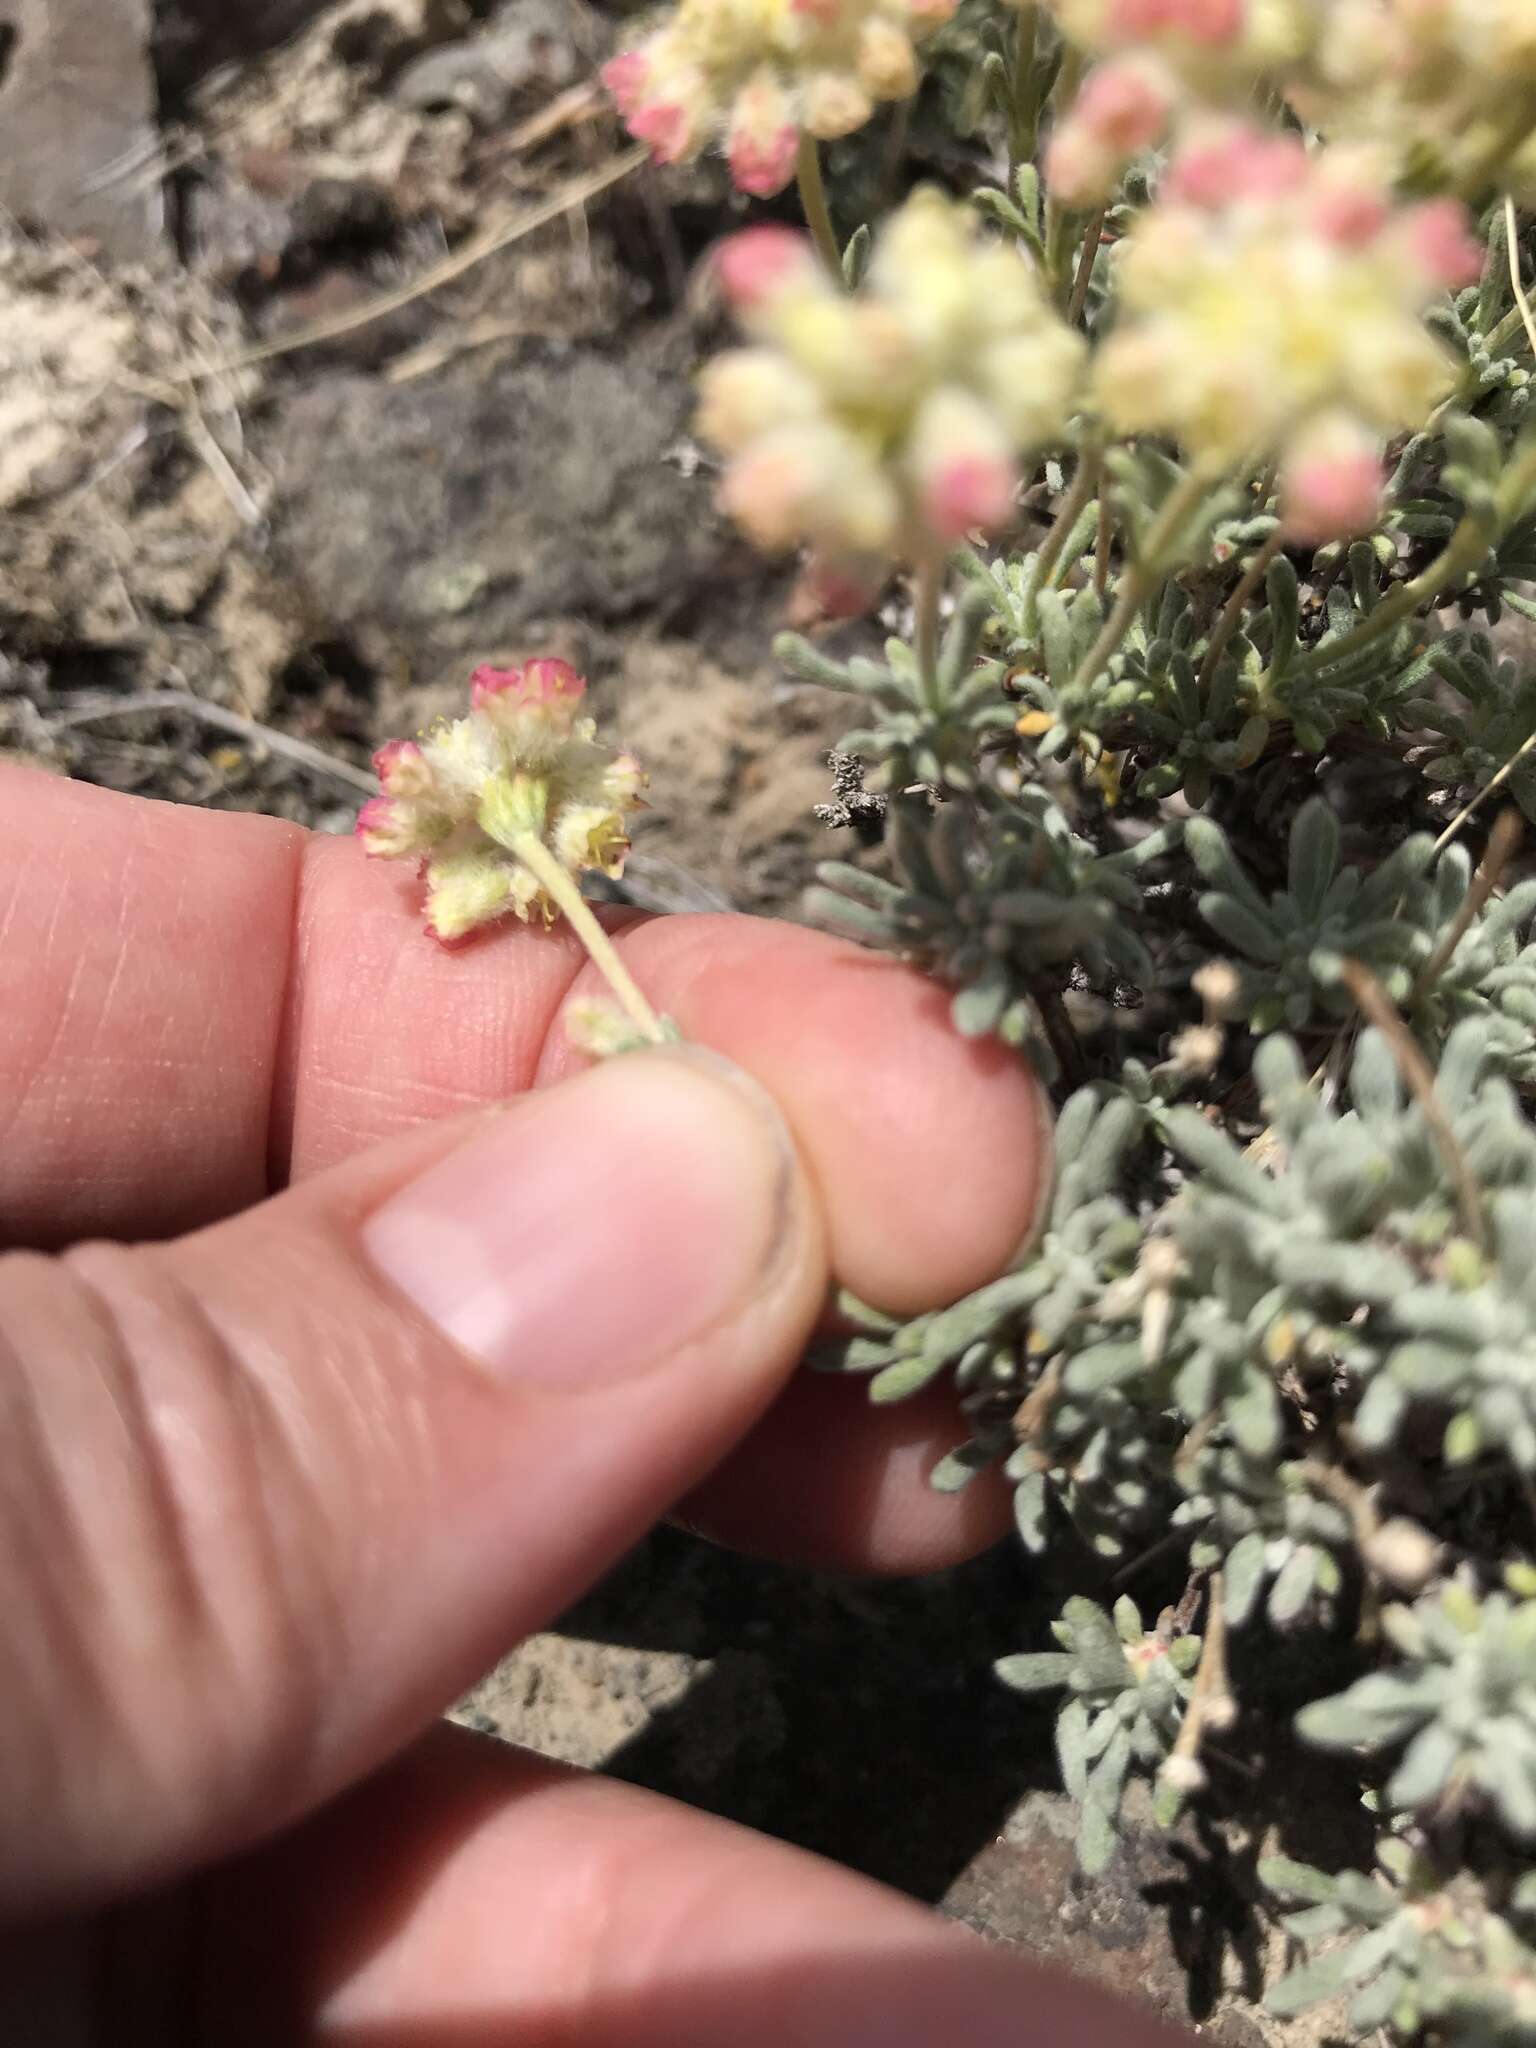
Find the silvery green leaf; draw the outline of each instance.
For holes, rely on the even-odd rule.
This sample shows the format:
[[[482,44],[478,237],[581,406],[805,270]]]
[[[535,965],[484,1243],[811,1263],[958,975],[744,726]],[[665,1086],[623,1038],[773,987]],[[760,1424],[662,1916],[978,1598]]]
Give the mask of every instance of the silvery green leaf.
[[[1374,1749],[1395,1743],[1418,1728],[1433,1710],[1432,1700],[1405,1678],[1379,1672],[1358,1681],[1343,1694],[1311,1703],[1300,1711],[1295,1722],[1299,1733],[1316,1746],[1329,1749]]]
[[[1049,1490],[1043,1473],[1031,1472],[1018,1482],[1014,1495],[1014,1516],[1019,1535],[1025,1546],[1033,1554],[1039,1554],[1046,1545]]]
[[[1368,2035],[1388,2021],[1408,1981],[1407,1974],[1401,1967],[1395,1965],[1383,1969],[1373,1982],[1357,1993],[1350,2006],[1349,2014],[1350,2024],[1362,2035]]]
[[[1326,799],[1319,794],[1303,805],[1292,827],[1289,846],[1288,889],[1307,918],[1316,917],[1339,866],[1340,832],[1337,819]]]
[[[1285,1916],[1284,1925],[1288,1934],[1301,1941],[1313,1941],[1342,1931],[1350,1924],[1346,1915],[1337,1904],[1321,1903]]]
[[[998,1461],[1002,1453],[988,1450],[974,1444],[964,1444],[942,1458],[929,1475],[929,1484],[935,1491],[948,1494],[958,1492],[968,1485],[979,1471]]]
[[[1240,1539],[1227,1556],[1224,1577],[1226,1618],[1233,1627],[1241,1627],[1248,1619],[1266,1576],[1267,1541],[1261,1531],[1251,1531]]]
[[[1270,1990],[1265,2000],[1266,2009],[1279,2018],[1293,2017],[1308,2008],[1339,1995],[1345,1988],[1351,1949],[1344,1945],[1292,1971]]]
[[[1408,1408],[1408,1396],[1402,1387],[1386,1373],[1380,1373],[1369,1385],[1355,1417],[1354,1427],[1361,1446],[1370,1449],[1382,1449],[1392,1442]]]
[[[1285,958],[1285,945],[1266,916],[1258,913],[1233,895],[1210,891],[1202,895],[1199,901],[1201,915],[1217,934],[1246,957],[1270,965],[1277,964]]]
[[[1279,1446],[1282,1425],[1278,1397],[1274,1384],[1261,1369],[1255,1368],[1245,1374],[1240,1392],[1225,1403],[1223,1412],[1237,1442],[1249,1455],[1260,1459],[1270,1457]]]
[[[1116,1817],[1090,1796],[1081,1807],[1076,1848],[1079,1866],[1086,1876],[1100,1875],[1112,1860],[1118,1845]]]
[[[1083,1701],[1073,1699],[1062,1708],[1055,1725],[1055,1745],[1064,1789],[1074,1802],[1081,1803],[1086,1793],[1089,1764],[1098,1751],[1091,1748],[1092,1732],[1089,1709]]]
[[[1398,1768],[1387,1787],[1387,1799],[1399,1810],[1412,1810],[1426,1807],[1440,1796],[1455,1769],[1461,1753],[1461,1742],[1453,1731],[1436,1722],[1420,1730],[1410,1743]]]
[[[993,1667],[997,1676],[1012,1689],[1022,1693],[1059,1689],[1066,1684],[1072,1658],[1065,1652],[1040,1652],[1014,1655],[997,1660]]]
[[[889,1405],[908,1399],[926,1386],[943,1371],[949,1361],[944,1355],[934,1357],[921,1355],[886,1366],[871,1382],[868,1391],[871,1402],[877,1405]]]
[[[1298,1900],[1313,1904],[1331,1903],[1336,1889],[1336,1881],[1330,1874],[1284,1856],[1273,1856],[1260,1859],[1257,1868],[1258,1880],[1283,1903]]]
[[[1277,1627],[1284,1628],[1299,1618],[1306,1607],[1316,1583],[1318,1553],[1311,1545],[1303,1545],[1295,1549],[1277,1576],[1268,1601],[1268,1614]]]

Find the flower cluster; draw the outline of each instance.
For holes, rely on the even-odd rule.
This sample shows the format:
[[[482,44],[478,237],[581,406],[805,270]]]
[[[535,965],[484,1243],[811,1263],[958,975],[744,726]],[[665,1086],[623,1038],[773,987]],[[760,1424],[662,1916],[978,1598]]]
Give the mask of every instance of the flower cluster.
[[[1123,322],[1098,354],[1095,382],[1101,407],[1116,432],[1173,434],[1214,469],[1281,455],[1283,508],[1291,535],[1310,542],[1370,529],[1378,515],[1383,438],[1422,425],[1453,386],[1451,362],[1420,317],[1437,294],[1475,281],[1484,261],[1459,207],[1448,199],[1394,206],[1380,162],[1362,149],[1340,147],[1309,154],[1299,138],[1224,123],[1192,130],[1174,157],[1157,203],[1141,214],[1128,239],[1121,276]]]
[[[713,138],[723,135],[734,183],[744,192],[769,197],[790,182],[801,134],[826,139],[851,133],[868,121],[877,102],[906,98],[917,88],[918,68],[914,43],[950,16],[956,0],[681,0],[670,18],[641,44],[613,58],[602,74],[631,131],[662,163],[690,160]]]
[[[878,237],[862,290],[842,293],[817,263],[807,242],[787,231],[762,226],[738,236],[722,250],[720,275],[753,346],[717,357],[703,373],[700,433],[729,457],[721,502],[760,545],[777,550],[807,540],[835,561],[921,555],[971,530],[1001,527],[1011,514],[1018,477],[1017,454],[1061,439],[1078,383],[1084,346],[1049,306],[1027,258],[999,242],[983,240],[973,212],[924,187],[891,218]]]
[[[356,829],[366,851],[375,857],[416,860],[424,866],[429,931],[446,942],[508,914],[552,922],[558,910],[547,881],[550,864],[569,876],[591,868],[617,877],[628,852],[625,815],[637,807],[644,777],[637,761],[598,742],[594,720],[578,715],[586,684],[566,663],[543,658],[507,671],[484,666],[473,675],[470,716],[436,726],[416,741],[393,740],[377,753],[374,765],[384,792],[363,806]]]
[[[1334,133],[1368,135],[1398,152],[1410,145],[1422,174],[1471,186],[1490,176],[1520,191],[1536,188],[1536,13],[1526,0],[1333,0],[1325,35],[1319,36],[1309,64],[1289,86],[1289,98],[1302,116]]]
[[[1046,162],[1047,177],[1056,196],[1069,206],[1107,204],[1129,160],[1162,138],[1176,112],[1194,105],[1241,105],[1259,78],[1287,72],[1313,46],[1319,15],[1317,0],[1051,0],[1052,9],[1068,37],[1103,57],[1056,128]]]

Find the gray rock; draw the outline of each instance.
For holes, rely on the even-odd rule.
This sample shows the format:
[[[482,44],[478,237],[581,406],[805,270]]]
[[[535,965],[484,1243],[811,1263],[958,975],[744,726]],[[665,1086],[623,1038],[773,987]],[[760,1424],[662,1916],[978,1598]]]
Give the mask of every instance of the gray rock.
[[[153,80],[146,52],[150,33],[149,0],[0,0],[0,131],[6,142],[0,157],[0,204],[17,218],[96,245],[107,256],[130,260],[152,254],[162,240],[163,202],[153,163],[158,142]]]
[[[325,374],[287,406],[277,445],[265,453],[280,481],[273,523],[278,544],[311,609],[343,631],[366,626],[419,681],[455,671],[464,656],[517,650],[531,629],[565,617],[604,627],[642,613],[661,615],[698,604],[721,578],[728,540],[710,508],[708,480],[684,477],[666,457],[692,410],[687,381],[637,353],[622,361],[592,348],[535,349],[497,363],[472,352],[434,376],[397,385],[359,374]]]

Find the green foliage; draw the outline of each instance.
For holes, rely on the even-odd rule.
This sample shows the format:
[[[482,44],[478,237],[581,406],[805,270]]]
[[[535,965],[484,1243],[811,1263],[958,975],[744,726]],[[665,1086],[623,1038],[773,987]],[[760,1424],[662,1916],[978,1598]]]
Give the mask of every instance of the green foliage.
[[[1121,1597],[1110,1616],[1090,1599],[1071,1598],[1052,1629],[1061,1650],[1004,1657],[996,1666],[998,1676],[1013,1689],[1027,1693],[1063,1689],[1069,1694],[1056,1723],[1056,1746],[1065,1788],[1079,1805],[1078,1858],[1087,1875],[1101,1872],[1113,1854],[1125,1789],[1133,1775],[1156,1777],[1166,1767],[1181,1728],[1201,1650],[1200,1637],[1176,1632],[1172,1614],[1162,1616],[1155,1630],[1147,1632],[1134,1601]]]
[[[1156,1825],[1202,1794],[1205,1745],[1231,1718],[1225,1651],[1261,1711],[1265,1669],[1281,1673],[1301,1740],[1337,1762],[1339,1799],[1368,1798],[1382,1815],[1376,1870],[1329,1874],[1272,1858],[1263,1872],[1305,1954],[1271,1994],[1279,2014],[1342,1998],[1353,2035],[1497,2048],[1536,2037],[1536,1530],[1536,862],[1502,812],[1536,817],[1536,449],[1529,354],[1499,203],[1482,221],[1491,248],[1483,279],[1430,307],[1456,386],[1419,431],[1392,442],[1375,526],[1317,547],[1296,537],[1284,460],[1215,467],[1145,431],[1118,443],[1092,399],[1027,481],[1016,535],[949,563],[955,605],[936,660],[932,570],[916,581],[913,642],[837,660],[799,639],[779,642],[795,674],[858,698],[864,721],[846,740],[885,802],[884,844],[819,869],[815,919],[917,963],[949,985],[957,1028],[1026,1050],[1055,1092],[1058,1171],[1048,1212],[1015,1270],[956,1304],[904,1323],[846,1303],[858,1331],[823,1354],[885,1404],[951,1383],[960,1414],[938,1487],[1002,1468],[1024,1546],[1080,1579],[1049,1644],[1024,1645],[997,1670],[1019,1692],[1062,1692],[1056,1743],[1088,1871],[1110,1858],[1136,1776],[1153,1781]],[[1143,157],[1099,218],[1052,202],[1038,147],[1079,72],[1045,10],[966,3],[940,38],[914,133],[979,137],[993,153],[970,198],[1091,341],[1116,332],[1123,241],[1159,167]],[[1118,1573],[1161,1573],[1173,1602],[1149,1632],[1131,1602],[1097,1606],[1107,1559]],[[1435,190],[1434,153],[1404,171],[1409,187]]]

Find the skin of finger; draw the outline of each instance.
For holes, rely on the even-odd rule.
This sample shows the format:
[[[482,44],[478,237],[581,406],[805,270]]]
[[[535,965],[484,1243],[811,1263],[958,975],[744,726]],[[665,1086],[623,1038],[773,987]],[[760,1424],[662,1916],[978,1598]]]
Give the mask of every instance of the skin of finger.
[[[952,1387],[939,1385],[910,1401],[882,1409],[869,1406],[863,1384],[850,1385],[844,1377],[802,1372],[748,1435],[677,1509],[673,1519],[720,1545],[787,1564],[898,1576],[930,1570],[974,1556],[1002,1538],[1012,1525],[1011,1491],[996,1470],[981,1473],[959,1494],[937,1493],[928,1480],[938,1461],[965,1435]]]
[[[418,885],[393,865],[366,862],[351,842],[308,838],[292,826],[141,802],[18,769],[0,769],[0,804],[19,855],[0,878],[0,1240],[56,1246],[84,1235],[158,1237],[196,1226],[424,1121],[505,1097],[558,1072],[569,1059],[555,1020],[583,959],[569,937],[504,927],[452,952],[422,937]],[[1025,1234],[1048,1175],[1049,1149],[1040,1090],[1014,1055],[956,1038],[941,994],[919,976],[811,932],[744,918],[681,917],[637,925],[623,940],[635,972],[686,1031],[732,1056],[776,1095],[827,1201],[835,1267],[843,1284],[902,1313],[936,1305],[991,1277]]]
[[[977,2048],[1058,2048],[1062,2042],[1114,2043],[1116,2048],[1172,2048],[1182,2038],[1095,1990],[985,1945],[913,1904],[830,1864],[644,1793],[563,1769],[457,1730],[442,1730],[389,1774],[269,1853],[217,1882],[203,1963],[205,2039],[243,2048],[278,2040],[351,2048],[480,2048],[515,2039],[521,2048],[709,2048],[728,2041],[732,2048],[925,2048],[949,2039]]]
[[[464,1137],[464,1126],[439,1123],[171,1248],[85,1248],[61,1277],[37,1257],[0,1264],[0,1325],[11,1345],[0,1374],[14,1455],[0,1472],[0,1697],[0,1914],[81,1902],[226,1853],[288,1822],[392,1754],[528,1631],[562,1608],[707,1470],[766,1407],[793,1368],[823,1298],[826,1276],[819,1219],[808,1187],[773,1211],[780,1250],[754,1296],[664,1366],[592,1394],[498,1388],[384,1288],[357,1248],[364,1219]]]
[[[77,1234],[155,1237],[237,1207],[261,1192],[269,1111],[276,1181],[318,1170],[379,1139],[558,1075],[574,1061],[553,1019],[582,962],[569,939],[507,928],[452,954],[422,938],[413,882],[394,869],[272,821],[211,816],[0,768],[0,792],[21,846],[49,852],[0,874],[0,1120],[11,1114],[0,1156],[0,1241],[60,1243]],[[627,934],[656,993],[701,1039],[730,1047],[778,1094],[832,1206],[843,1280],[918,1310],[990,1278],[1026,1226],[1047,1162],[1038,1089],[1013,1057],[954,1038],[932,988],[918,977],[818,936],[753,920],[669,919]],[[953,1438],[937,1400],[926,1412],[872,1411],[852,1387],[838,1405],[795,1384],[781,1425],[743,1445],[726,1476],[686,1510],[694,1527],[764,1553],[885,1571],[934,1568],[974,1553],[1006,1526],[1007,1501],[985,1480],[957,1500],[930,1492],[925,1475]]]

